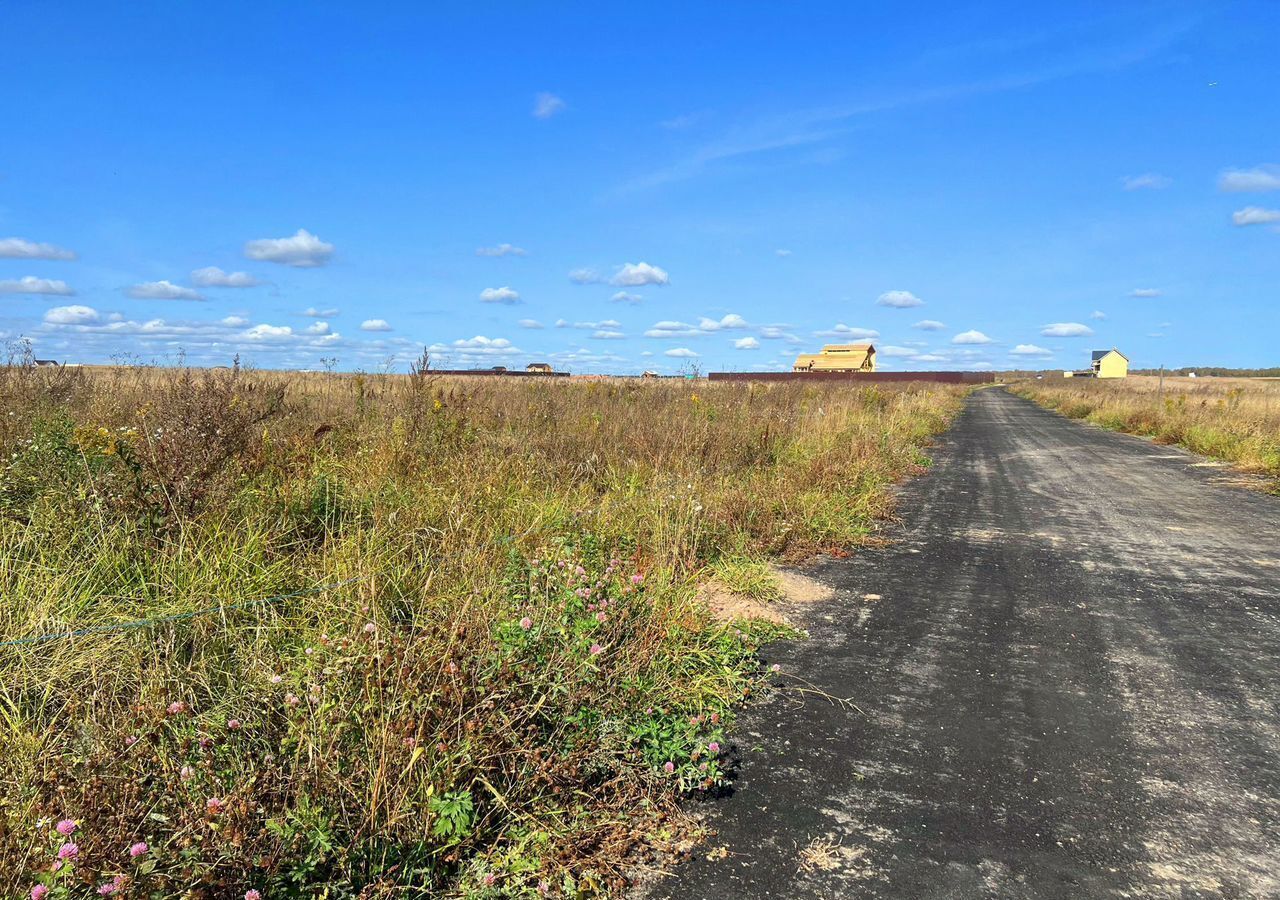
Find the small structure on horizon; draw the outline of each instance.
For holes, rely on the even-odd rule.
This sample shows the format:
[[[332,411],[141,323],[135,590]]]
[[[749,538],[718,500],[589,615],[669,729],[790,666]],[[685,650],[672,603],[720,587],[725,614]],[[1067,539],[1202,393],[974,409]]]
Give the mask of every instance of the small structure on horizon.
[[[533,374],[552,374],[554,371],[551,364],[539,362],[531,363],[526,366],[526,372]]]
[[[43,359],[33,359],[33,365],[38,368],[51,367],[61,367],[62,364],[55,360]]]
[[[1129,360],[1116,349],[1098,350],[1092,351],[1090,370],[1070,371],[1063,371],[1063,378],[1122,378],[1127,377]]]
[[[795,361],[792,371],[797,373],[806,372],[875,372],[875,347],[869,343],[861,344],[825,345],[819,354],[800,354]]]

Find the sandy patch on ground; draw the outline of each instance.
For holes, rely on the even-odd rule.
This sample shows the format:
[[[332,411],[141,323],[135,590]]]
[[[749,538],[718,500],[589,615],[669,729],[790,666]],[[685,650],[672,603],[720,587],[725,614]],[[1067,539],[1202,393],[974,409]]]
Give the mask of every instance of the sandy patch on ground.
[[[786,607],[792,604],[809,604],[827,600],[834,596],[833,588],[817,580],[794,571],[771,567],[772,572],[777,579],[782,596],[779,600],[769,601],[761,600],[731,591],[717,581],[712,581],[700,588],[698,595],[709,607],[716,618],[722,622],[742,618],[760,618],[783,624],[795,624],[786,616]]]

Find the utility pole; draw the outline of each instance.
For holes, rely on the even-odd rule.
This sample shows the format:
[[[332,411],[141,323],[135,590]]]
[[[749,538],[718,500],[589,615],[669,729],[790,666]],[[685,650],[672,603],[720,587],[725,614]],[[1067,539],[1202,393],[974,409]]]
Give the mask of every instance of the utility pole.
[[[1165,365],[1161,364],[1159,374],[1158,401],[1162,402],[1163,396],[1164,366]]]

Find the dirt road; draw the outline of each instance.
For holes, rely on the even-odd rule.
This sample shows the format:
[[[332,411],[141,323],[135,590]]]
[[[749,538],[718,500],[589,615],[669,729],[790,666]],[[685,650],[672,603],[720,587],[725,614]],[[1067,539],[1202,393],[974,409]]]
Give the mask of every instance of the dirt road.
[[[904,488],[902,524],[891,547],[824,564],[811,574],[838,587],[837,599],[807,613],[811,638],[770,648],[784,674],[778,695],[748,712],[736,735],[742,770],[732,796],[704,807],[719,835],[644,894],[672,898],[776,897],[1280,897],[1280,500],[1228,485],[1230,474],[1187,454],[1063,419],[998,389],[978,391],[936,454],[934,471]],[[853,699],[859,712],[802,689]],[[728,856],[707,859],[720,846]]]

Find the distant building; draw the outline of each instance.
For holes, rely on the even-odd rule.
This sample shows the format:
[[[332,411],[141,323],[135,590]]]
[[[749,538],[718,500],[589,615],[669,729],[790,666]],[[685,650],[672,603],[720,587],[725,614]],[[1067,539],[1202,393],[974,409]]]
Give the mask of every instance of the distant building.
[[[875,350],[874,345],[868,344],[826,345],[819,354],[800,354],[793,365],[793,372],[875,372]]]
[[[62,364],[55,360],[39,359],[34,359],[33,363],[35,367],[58,367]]]
[[[526,372],[534,374],[552,374],[554,370],[550,364],[544,363],[531,363],[526,366]]]
[[[505,374],[508,370],[506,366],[498,365],[492,367],[489,371],[496,374]]]
[[[1122,378],[1127,377],[1129,360],[1115,348],[1108,350],[1097,350],[1092,352],[1091,359],[1092,375],[1097,378]]]
[[[647,379],[655,379],[659,377],[659,374],[655,371],[647,370],[642,373],[642,378]]]

